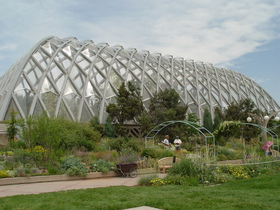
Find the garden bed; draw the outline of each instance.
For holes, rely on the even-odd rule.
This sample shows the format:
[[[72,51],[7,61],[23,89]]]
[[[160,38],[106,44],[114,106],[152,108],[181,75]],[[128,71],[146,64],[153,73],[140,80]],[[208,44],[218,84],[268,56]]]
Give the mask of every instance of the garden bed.
[[[22,177],[8,178],[4,178],[0,179],[0,186],[3,185],[23,184],[33,183],[44,182],[66,181],[75,180],[88,179],[103,178],[114,177],[119,176],[115,171],[111,171],[103,175],[101,172],[94,172],[88,173],[86,177],[76,176],[60,175],[56,175],[36,176]],[[138,174],[142,174],[155,173],[155,169],[151,168],[146,168],[148,169],[138,169]]]

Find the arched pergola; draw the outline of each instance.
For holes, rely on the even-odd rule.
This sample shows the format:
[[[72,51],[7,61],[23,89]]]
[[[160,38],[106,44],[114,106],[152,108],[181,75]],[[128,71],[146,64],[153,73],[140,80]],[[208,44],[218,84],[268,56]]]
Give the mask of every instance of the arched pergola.
[[[215,138],[213,134],[208,130],[206,128],[199,125],[193,122],[187,121],[166,121],[156,126],[149,132],[145,138],[145,147],[148,148],[153,148],[155,143],[155,136],[162,130],[166,127],[173,124],[178,123],[182,123],[190,126],[199,132],[204,138],[204,140],[206,148],[206,153],[208,157],[209,150],[208,141],[209,143],[208,139],[212,139],[213,141],[214,148],[213,152],[214,160],[216,159],[215,150]],[[208,135],[205,134],[207,133]]]
[[[273,148],[277,147],[279,150],[279,144],[278,135],[274,132],[270,129],[272,128],[267,128],[263,126],[258,124],[248,123],[230,123],[233,124],[248,125],[256,127],[262,130],[262,131],[258,137],[258,141],[260,141],[260,136],[265,132],[269,134],[272,138],[276,138],[277,145],[274,145]]]

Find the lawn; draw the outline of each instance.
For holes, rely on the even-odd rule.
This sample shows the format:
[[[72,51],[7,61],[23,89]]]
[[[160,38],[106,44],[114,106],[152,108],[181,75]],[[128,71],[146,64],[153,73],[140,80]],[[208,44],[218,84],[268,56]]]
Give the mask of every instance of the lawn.
[[[36,195],[24,195],[0,198],[0,209],[38,209],[42,210],[46,209],[50,209],[54,210],[59,209],[76,209],[112,209],[112,210],[129,208],[141,206],[149,206],[162,209],[255,209],[280,209],[280,176],[277,174],[258,177],[244,180],[240,180],[215,186],[189,186],[169,185],[153,187],[126,187],[122,186],[81,190],[75,190],[52,193],[47,193]]]

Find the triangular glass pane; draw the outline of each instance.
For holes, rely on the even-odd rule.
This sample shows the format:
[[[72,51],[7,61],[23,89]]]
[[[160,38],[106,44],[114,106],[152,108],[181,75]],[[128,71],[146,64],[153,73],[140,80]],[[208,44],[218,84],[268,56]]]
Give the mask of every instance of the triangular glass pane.
[[[64,100],[68,108],[71,110],[72,114],[75,118],[76,121],[77,119],[77,118],[79,111],[79,106],[81,101],[81,97],[80,96],[73,93],[72,94],[68,94],[64,96],[63,97]]]
[[[72,85],[70,81],[67,81],[67,83],[65,87],[64,94],[63,93],[64,97],[66,95],[73,94],[78,95],[77,91],[75,89]]]
[[[37,115],[37,116],[42,114],[43,110],[43,109],[39,101],[37,101],[33,112],[32,115]]]
[[[25,116],[28,116],[29,114],[29,110],[31,106],[33,99],[34,95],[30,90],[22,89],[24,90],[15,91],[15,97],[18,102],[20,106],[22,111],[24,112]]]
[[[70,115],[69,114],[65,105],[63,101],[60,103],[60,105],[58,113],[58,117],[63,118],[68,120],[72,120]]]
[[[151,98],[151,96],[149,92],[146,88],[145,86],[143,89],[143,94],[142,95],[143,101],[147,100]]]
[[[39,64],[43,58],[42,54],[41,56],[40,48],[39,51],[38,51],[31,56],[34,58]]]
[[[94,115],[99,116],[100,106],[101,100],[98,96],[94,95],[93,96],[87,97],[86,98],[86,99],[91,110],[94,114]]]
[[[156,92],[157,88],[157,86],[155,82],[146,75],[145,74],[144,84],[147,89],[153,94]]]
[[[69,45],[67,46],[62,49],[65,54],[66,54],[70,57],[72,57],[72,55],[71,50]]]
[[[120,86],[123,81],[115,71],[113,68],[110,73],[110,81],[112,85],[116,88]]]
[[[63,91],[62,90],[62,88],[65,78],[65,76],[63,75],[55,81],[55,83],[59,92]]]
[[[105,96],[106,99],[116,96],[116,94],[110,84],[109,86],[108,84],[106,92],[106,98]]]
[[[13,100],[11,100],[8,107],[7,112],[6,112],[4,120],[5,120],[5,121],[10,119],[11,117],[11,112],[13,111],[17,113],[16,116],[17,119],[19,119],[23,118],[20,114],[18,109],[16,105]]]
[[[27,64],[25,66],[23,71],[27,73],[28,73],[33,69],[35,65],[33,61],[31,60],[29,60]]]
[[[53,50],[51,47],[50,42],[46,42],[45,44],[41,46],[49,55],[52,55],[54,51]]]
[[[72,68],[71,69],[70,76],[73,80],[79,73],[79,70],[77,66],[75,65],[74,64]]]
[[[58,95],[51,91],[47,92],[41,93],[41,97],[43,102],[44,102],[44,106],[45,105],[50,116],[55,116],[55,112],[58,100]]]
[[[62,62],[63,65],[65,70],[69,70],[68,69],[71,64],[71,61],[67,58],[65,58]]]
[[[40,93],[43,94],[41,93],[50,92],[54,92],[52,93],[57,94],[50,82],[47,77],[46,77],[43,82]]]
[[[16,91],[23,90],[23,89],[31,91],[31,88],[27,82],[23,77],[21,77],[20,82],[17,86],[14,91]]]
[[[42,74],[41,70],[37,67],[35,67],[35,69],[29,72],[30,73],[26,76],[30,79],[28,80],[31,81],[36,89],[38,88],[38,85],[40,81],[40,79],[42,75]]]
[[[52,69],[49,74],[50,76],[50,78],[54,79],[52,80],[57,80],[57,78],[61,77],[62,74],[63,76],[63,72],[59,69],[57,65],[55,65]]]
[[[89,81],[86,87],[86,92],[85,97],[88,97],[96,94],[96,92],[90,81]]]
[[[88,123],[93,117],[88,108],[86,104],[84,102],[82,111],[81,115],[80,120],[79,122]]]

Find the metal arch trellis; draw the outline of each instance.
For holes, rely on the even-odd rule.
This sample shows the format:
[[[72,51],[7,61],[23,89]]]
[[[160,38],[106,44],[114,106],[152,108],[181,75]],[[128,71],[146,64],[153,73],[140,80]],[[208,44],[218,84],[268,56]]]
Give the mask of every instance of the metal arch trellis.
[[[276,133],[273,131],[272,130],[278,127],[280,127],[280,125],[275,125],[266,129],[273,133],[273,135],[275,135],[277,139],[276,143],[277,141],[277,145],[274,145],[272,146],[274,150],[276,146],[278,151],[279,151],[279,141],[277,133]],[[263,132],[266,132],[264,131],[260,134],[261,136]]]
[[[154,146],[155,140],[155,136],[163,129],[168,126],[172,124],[178,123],[182,123],[190,126],[195,129],[201,134],[204,136],[205,143],[206,147],[206,152],[207,156],[209,152],[208,142],[208,138],[212,138],[214,147],[213,148],[213,153],[214,161],[216,161],[215,148],[215,138],[213,134],[208,130],[206,128],[199,125],[193,122],[187,121],[166,121],[156,126],[149,132],[145,138],[145,148],[153,148]],[[148,141],[149,143],[150,141],[152,146],[148,146]],[[210,135],[205,135],[205,133],[207,133]],[[205,131],[207,132],[203,132],[203,130]]]
[[[276,136],[277,145],[274,145],[275,148],[275,146],[279,148],[279,144],[278,135],[274,132],[270,129],[272,128],[267,128],[263,126],[257,124],[249,123],[234,123],[236,124],[245,125],[249,125],[257,127],[261,129],[262,130],[261,134],[257,137],[260,138],[260,135],[261,135],[265,132],[266,132],[273,138],[275,138]],[[232,124],[234,124],[233,122]]]

